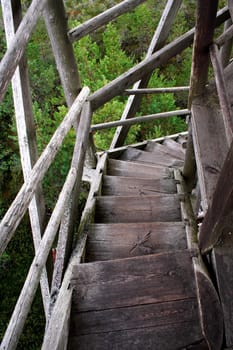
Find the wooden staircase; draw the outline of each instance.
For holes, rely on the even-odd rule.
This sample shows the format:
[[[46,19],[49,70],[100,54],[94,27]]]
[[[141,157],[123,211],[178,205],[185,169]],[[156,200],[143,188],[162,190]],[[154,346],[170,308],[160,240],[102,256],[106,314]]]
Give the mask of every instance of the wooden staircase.
[[[195,240],[190,233],[195,225],[189,198],[183,187],[179,169],[183,164],[185,152],[185,139],[181,137],[175,141],[168,138],[162,143],[150,142],[139,148],[129,147],[110,154],[107,161],[106,171],[103,176],[101,195],[96,195],[95,220],[89,227],[85,263],[74,266],[72,281],[73,291],[68,349],[130,349],[220,349],[222,342],[222,316],[216,291],[202,266]]]

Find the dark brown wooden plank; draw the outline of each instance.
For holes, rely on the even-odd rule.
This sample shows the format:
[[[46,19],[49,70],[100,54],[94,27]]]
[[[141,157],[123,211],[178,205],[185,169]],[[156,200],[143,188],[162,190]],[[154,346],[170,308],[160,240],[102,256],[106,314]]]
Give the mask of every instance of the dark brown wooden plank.
[[[129,161],[133,161],[145,163],[150,163],[159,165],[175,167],[179,167],[183,165],[183,162],[172,157],[168,155],[165,155],[162,153],[157,149],[156,151],[152,152],[148,152],[131,147],[128,147],[119,158],[121,160]]]
[[[180,324],[165,325],[160,327],[154,327],[137,329],[133,329],[116,332],[85,335],[78,337],[71,337],[69,340],[69,344],[68,349],[71,350],[77,349],[88,350],[120,350],[118,349],[127,350],[150,350],[154,349],[159,350],[168,350],[181,349],[185,350],[194,348],[188,346],[194,343],[199,344],[202,338],[199,326],[194,320],[192,323],[184,322]],[[199,350],[206,349],[197,347],[193,349]]]
[[[164,253],[153,255],[108,261],[81,264],[74,267],[73,273],[73,277],[71,282],[74,288],[73,297],[73,311],[79,311],[102,310],[157,303],[186,299],[196,297],[196,291],[194,273],[192,263],[192,259],[188,251],[175,251],[177,252]]]
[[[102,195],[113,195],[117,196],[128,195],[152,195],[158,193],[176,193],[176,185],[174,179],[161,179],[153,180],[155,179],[135,178],[115,176],[104,176],[103,178]]]
[[[99,261],[130,257],[158,253],[163,251],[180,250],[187,249],[185,230],[184,224],[179,222],[156,222],[154,223],[107,224],[95,224],[91,225],[88,231],[88,235],[86,255],[86,261]]]
[[[220,243],[213,249],[212,258],[213,256],[214,267],[217,279],[219,293],[223,312],[226,343],[227,347],[233,347],[233,334],[232,330],[233,318],[233,302],[232,304],[233,296],[233,273],[232,275],[233,267],[233,238],[230,230],[225,232],[221,239]]]
[[[216,90],[213,84],[211,84],[203,96],[194,100],[192,107],[192,120],[191,118],[192,125],[194,146],[196,157],[198,175],[202,199],[202,205],[205,212],[211,200],[216,184],[218,177],[228,150],[224,127],[219,106],[217,100]]]
[[[174,158],[181,159],[179,160],[184,160],[185,156],[186,155],[182,152],[178,152],[175,150],[171,148],[165,146],[165,144],[162,145],[162,144],[155,142],[151,141],[150,140],[145,148],[145,150],[151,152],[156,151],[159,149],[160,152],[173,157]]]
[[[111,159],[108,160],[107,169],[107,175],[122,176],[148,178],[154,179],[167,178],[173,178],[173,174],[171,170],[167,167],[161,166],[150,165],[144,164],[142,168],[142,164],[137,162],[127,162],[119,160]]]
[[[142,196],[133,196],[129,197],[125,196],[117,196],[96,197],[96,212],[95,219],[97,223],[132,222],[175,221],[179,221],[181,220],[179,195],[164,195]]]

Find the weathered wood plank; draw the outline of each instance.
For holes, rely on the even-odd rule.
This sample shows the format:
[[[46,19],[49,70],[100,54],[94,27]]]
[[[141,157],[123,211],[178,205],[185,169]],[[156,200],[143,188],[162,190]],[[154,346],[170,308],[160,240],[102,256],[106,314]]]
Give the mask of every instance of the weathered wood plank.
[[[68,36],[71,42],[77,41],[86,35],[93,32],[94,31],[105,24],[113,20],[124,13],[128,12],[136,7],[142,3],[146,1],[144,0],[125,0],[109,9],[90,19],[85,22],[84,23],[69,31]]]
[[[171,167],[179,167],[183,165],[183,161],[175,159],[171,156],[167,155],[165,155],[158,149],[153,152],[148,152],[131,147],[128,147],[128,149],[124,151],[120,157],[118,158],[119,160],[130,161],[134,161],[143,163],[147,163],[156,165],[161,165]]]
[[[105,195],[112,195],[116,196],[131,195],[152,195],[158,193],[164,193],[169,194],[176,193],[176,185],[174,179],[161,179],[153,180],[155,179],[135,178],[115,176],[108,176],[103,177],[102,194]]]
[[[149,165],[145,164],[142,169],[141,163],[133,162],[126,162],[118,160],[113,159],[109,159],[108,161],[107,168],[107,173],[110,175],[119,176],[149,178],[153,179],[168,178],[173,178],[173,174],[172,172],[169,168],[161,166]]]
[[[219,107],[215,89],[213,85],[210,85],[203,97],[194,100],[192,108],[192,120],[191,118],[192,125],[194,146],[196,158],[198,175],[200,186],[202,202],[202,207],[205,213],[212,198],[218,177],[228,150],[228,148],[225,134],[225,130],[221,116],[221,112]]]
[[[170,195],[162,194],[164,195],[142,196],[127,197],[122,196],[114,197],[116,196],[96,197],[96,222],[101,223],[127,222],[131,222],[176,221],[181,221],[180,206],[180,201],[178,195]]]
[[[84,87],[77,98],[60,125],[55,132],[46,148],[43,152],[33,168],[27,180],[24,184],[10,207],[0,223],[0,253],[2,253],[11,239],[17,227],[25,213],[37,187],[56,155],[65,137],[72,125],[78,119],[82,107],[89,93],[89,88]]]
[[[91,131],[93,132],[99,130],[107,129],[119,126],[127,126],[150,121],[162,118],[167,118],[175,116],[186,116],[190,114],[190,112],[187,108],[182,110],[170,111],[148,115],[137,117],[132,118],[129,120],[121,120],[104,123],[96,124],[91,126]]]
[[[13,39],[9,48],[3,57],[0,63],[0,102],[1,102],[6,92],[9,83],[14,73],[16,68],[20,61],[24,53],[27,43],[29,39],[46,2],[46,0],[33,0],[31,4],[21,22]]]
[[[136,329],[132,329],[116,332],[87,335],[76,337],[71,337],[68,348],[69,350],[73,350],[79,348],[83,350],[110,350],[108,349],[116,350],[121,349],[126,350],[130,349],[139,350],[149,350],[153,349],[160,350],[167,350],[182,349],[182,350],[190,349],[203,350],[208,348],[199,347],[199,345],[202,341],[202,337],[199,326],[193,319],[190,323],[174,324],[169,324],[159,327],[153,327]],[[198,344],[197,347],[188,346],[194,344]]]
[[[174,151],[181,157],[185,155],[185,150],[182,146],[182,145],[170,138],[165,138],[163,142],[163,146],[164,145]]]
[[[233,239],[231,230],[226,230],[222,236],[220,242],[214,248],[212,252],[212,259],[217,281],[219,294],[220,299],[223,313],[224,321],[224,327],[227,347],[233,347],[232,321],[233,323],[233,307],[232,303],[233,297],[233,278],[232,274],[233,264]]]
[[[170,87],[152,88],[145,88],[131,89],[127,89],[124,91],[124,95],[128,95],[145,94],[151,94],[170,93],[174,93],[187,91],[188,93],[189,89],[189,86],[184,86],[182,87]]]
[[[233,34],[232,37],[227,41],[225,43],[221,49],[221,60],[223,67],[226,67],[229,63],[231,57],[231,53],[233,44]],[[232,20],[230,19],[226,21],[224,25],[224,31],[226,31],[232,24]]]
[[[215,21],[217,12],[218,0],[205,0],[207,1],[197,0],[196,23],[196,28],[194,42],[194,46],[192,66],[191,79],[191,83],[189,99],[189,106],[191,105],[193,98],[199,95],[203,92],[205,85],[207,81],[209,62],[209,53],[208,46],[212,43],[215,25]]]
[[[102,310],[140,305],[151,304],[192,298],[196,298],[196,291],[192,259],[188,251],[178,251],[132,258],[82,264],[74,267],[72,281],[72,286],[74,287],[73,300],[73,312],[77,312],[95,310]]]
[[[86,261],[100,261],[107,260],[159,253],[163,251],[180,250],[187,249],[185,230],[184,224],[179,222],[156,222],[152,223],[142,223],[120,224],[99,224],[91,225],[88,230],[88,237],[87,246]]]
[[[220,105],[222,114],[222,118],[224,123],[226,136],[229,147],[230,146],[233,136],[233,115],[229,98],[227,91],[224,75],[223,67],[220,60],[219,52],[217,46],[213,44],[210,48],[210,55],[214,71],[217,91]]]
[[[177,150],[170,147],[168,147],[164,144],[156,143],[158,142],[148,141],[148,142],[145,148],[146,151],[152,152],[155,151],[156,153],[158,149],[162,154],[168,155],[172,157],[177,159],[184,160],[185,158],[185,154],[182,152],[177,152]]]

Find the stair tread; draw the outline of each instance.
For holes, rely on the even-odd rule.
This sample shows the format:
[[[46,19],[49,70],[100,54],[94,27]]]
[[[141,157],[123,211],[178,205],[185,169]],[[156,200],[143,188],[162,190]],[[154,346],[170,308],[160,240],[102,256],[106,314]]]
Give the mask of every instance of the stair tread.
[[[176,152],[176,154],[181,156],[185,154],[185,150],[182,146],[182,145],[172,139],[171,139],[168,138],[163,141],[163,145],[164,145],[169,148]]]
[[[165,154],[159,151],[159,149],[152,151],[154,152],[149,152],[131,147],[129,147],[120,155],[119,159],[121,160],[130,161],[135,161],[145,163],[150,163],[159,165],[175,167],[179,167],[183,165],[183,161],[177,159],[167,154]]]
[[[183,162],[185,158],[185,154],[182,152],[178,152],[175,150],[168,147],[164,144],[161,144],[157,142],[149,141],[148,140],[147,146],[146,144],[145,150],[149,152],[153,152],[159,150],[161,153],[169,155],[172,157],[174,157],[177,159],[183,160]]]
[[[187,249],[187,246],[185,232],[185,225],[181,222],[154,222],[150,223],[125,223],[121,224],[117,223],[111,224],[91,224],[88,230],[88,235],[86,257],[86,261],[97,261],[110,260],[118,258],[124,258],[134,256],[144,255],[157,253],[163,251]]]
[[[153,194],[158,192],[161,193],[176,193],[176,184],[174,179],[152,179],[138,178],[134,178],[119,176],[114,176],[106,175],[103,177],[102,194],[105,195],[123,195],[127,194],[136,195],[148,195]]]
[[[73,306],[71,314],[70,343],[70,349],[78,344],[83,349],[118,349],[120,345],[124,349],[177,349],[199,341],[203,338],[200,326],[194,274],[191,255],[186,250],[167,253],[109,261],[88,263],[75,266],[73,272],[73,278],[71,283],[74,288],[73,295]]]
[[[107,169],[107,174],[110,175],[117,176],[138,177],[149,178],[153,179],[168,178],[173,178],[173,171],[167,167],[163,166],[156,165],[152,165],[144,164],[142,168],[142,164],[139,162],[128,162],[120,160],[110,159],[108,160]]]
[[[171,195],[165,194],[157,194],[152,196],[112,196],[96,197],[96,212],[95,219],[97,223],[110,222],[126,222],[171,221],[181,221],[180,204],[180,197],[176,194]]]

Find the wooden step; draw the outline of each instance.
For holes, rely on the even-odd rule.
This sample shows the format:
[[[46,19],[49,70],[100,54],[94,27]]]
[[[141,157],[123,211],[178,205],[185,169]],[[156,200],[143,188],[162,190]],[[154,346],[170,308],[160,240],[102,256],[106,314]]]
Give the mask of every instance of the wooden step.
[[[152,195],[158,193],[176,193],[176,184],[174,179],[161,179],[153,180],[155,179],[134,178],[118,176],[103,176],[102,195],[112,195],[116,196],[129,195]]]
[[[96,223],[108,223],[141,222],[170,221],[181,221],[180,206],[179,195],[169,195],[165,194],[161,195],[157,195],[149,196],[114,196],[96,197],[96,213],[95,217]]]
[[[155,152],[158,150],[162,153],[164,154],[180,160],[184,161],[185,157],[185,154],[182,152],[178,152],[175,150],[168,147],[163,144],[157,143],[158,142],[149,141],[146,146],[145,149],[146,151],[151,152]]]
[[[154,349],[159,350],[168,350],[181,349],[202,341],[203,337],[199,319],[198,303],[196,295],[195,278],[190,254],[186,251],[174,252],[133,258],[83,264],[74,267],[72,280],[73,292],[73,300],[71,314],[70,332],[68,349],[97,350],[121,349],[130,350]]]
[[[164,145],[172,150],[176,152],[176,154],[180,156],[180,157],[185,154],[185,150],[182,146],[182,145],[175,141],[171,139],[168,138],[163,141],[163,145]]]
[[[149,163],[157,165],[167,166],[174,167],[180,167],[183,165],[183,161],[177,160],[177,158],[175,158],[169,155],[163,153],[159,151],[159,149],[155,150],[152,152],[148,152],[138,149],[132,147],[128,147],[122,154],[119,158],[120,160],[131,161],[135,161],[145,163]]]
[[[108,160],[107,169],[107,174],[110,175],[116,176],[135,177],[139,178],[138,177],[154,179],[167,178],[173,178],[173,171],[167,167],[161,166],[150,165],[144,164],[142,167],[142,164],[138,162],[127,162],[119,160],[111,159]]]
[[[184,223],[178,222],[154,222],[152,223],[138,223],[93,224],[89,226],[86,254],[86,261],[98,261],[111,260],[119,258],[124,258],[158,253],[163,251],[180,250],[188,249],[187,248]]]

